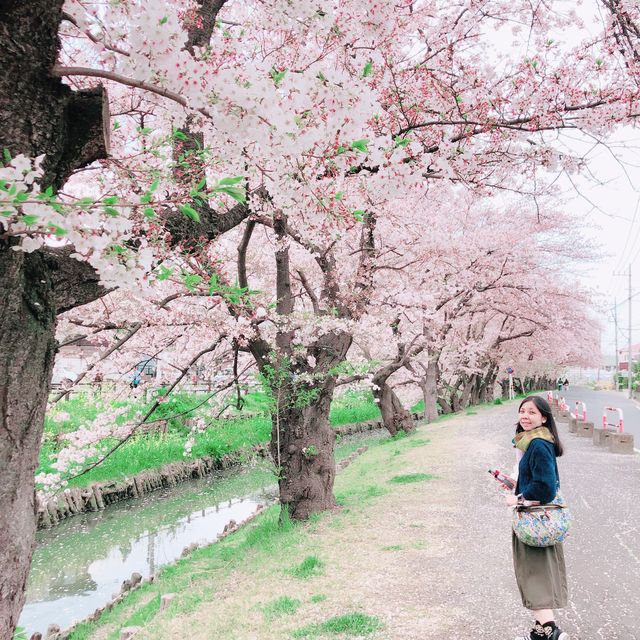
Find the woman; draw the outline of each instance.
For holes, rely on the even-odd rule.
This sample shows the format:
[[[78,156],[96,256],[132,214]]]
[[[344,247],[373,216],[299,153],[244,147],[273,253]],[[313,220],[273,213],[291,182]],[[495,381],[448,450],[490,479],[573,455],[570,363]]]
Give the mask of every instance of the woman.
[[[507,496],[507,503],[512,506],[539,502],[545,504],[553,501],[559,484],[559,478],[556,457],[562,456],[563,450],[549,403],[539,396],[529,396],[522,401],[519,408],[519,417],[514,442],[519,460],[518,469],[519,473],[514,495]],[[512,533],[513,560],[516,579],[524,607],[532,611],[535,623],[528,635],[515,640],[569,640],[568,634],[560,630],[555,623],[553,610],[566,607],[567,601],[567,583],[563,548],[562,544],[546,547],[534,547],[526,545]]]

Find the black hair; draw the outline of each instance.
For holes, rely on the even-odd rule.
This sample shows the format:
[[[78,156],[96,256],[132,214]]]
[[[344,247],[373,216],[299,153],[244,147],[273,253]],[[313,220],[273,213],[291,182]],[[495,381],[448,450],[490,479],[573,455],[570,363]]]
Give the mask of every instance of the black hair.
[[[542,415],[546,420],[543,425],[549,429],[554,438],[555,453],[558,458],[564,454],[564,449],[560,439],[557,427],[550,405],[542,396],[533,395],[524,398],[519,405],[518,410],[527,402],[533,402]],[[524,431],[518,420],[516,427],[516,433]]]

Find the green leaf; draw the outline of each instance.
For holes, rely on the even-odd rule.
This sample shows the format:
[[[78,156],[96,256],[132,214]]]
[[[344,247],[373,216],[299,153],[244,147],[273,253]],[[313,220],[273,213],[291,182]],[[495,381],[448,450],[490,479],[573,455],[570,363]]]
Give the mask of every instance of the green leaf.
[[[346,149],[341,145],[339,145],[336,151],[336,155],[340,155],[346,152]]]
[[[366,216],[366,211],[364,210],[359,209],[353,211],[352,214],[355,219],[361,222],[363,221],[365,214]]]
[[[334,199],[338,201],[342,200],[343,196],[344,196],[344,192],[340,191],[341,192],[336,192],[334,195]]]
[[[25,202],[29,197],[29,193],[26,191],[21,191],[16,194],[16,195],[13,201],[15,203],[19,204]]]
[[[117,204],[118,200],[118,196],[111,196],[104,198],[104,200],[103,201],[105,205],[113,205]]]
[[[103,212],[107,215],[111,217],[118,217],[119,213],[115,208],[111,207],[104,207]]]
[[[45,195],[50,198],[54,196],[53,187],[50,185],[49,185],[44,192],[44,196]]]
[[[159,268],[158,273],[156,277],[157,280],[162,281],[168,279],[173,273],[173,269],[165,267],[166,266],[161,265]]]
[[[159,24],[162,25],[166,24],[168,21],[168,16],[165,16],[159,20]]]
[[[218,181],[218,186],[232,186],[240,183],[245,180],[244,176],[239,176],[235,177],[225,177]]]
[[[180,140],[184,141],[188,139],[185,133],[177,129],[174,129],[173,134],[174,139]]]
[[[119,121],[115,120],[114,119],[112,127],[114,131],[120,128],[121,125],[120,125]]]
[[[368,149],[367,150],[368,140],[366,139],[358,139],[360,140],[356,140],[351,143],[351,149],[359,151],[363,153],[367,153]]]
[[[151,202],[152,194],[148,192],[147,192],[140,197],[140,204],[147,204]]]
[[[3,158],[5,162],[6,165],[10,164],[12,159],[11,154],[8,148],[3,148]]]
[[[370,61],[368,61],[363,68],[362,77],[365,78],[371,75],[373,70],[373,63]]]
[[[206,177],[203,177],[197,185],[196,184],[195,191],[198,192],[202,191],[202,189],[204,189],[206,185]]]
[[[231,186],[219,186],[214,189],[214,192],[219,193],[224,193],[228,195],[240,203],[246,203],[246,193],[244,188],[237,187]]]
[[[156,178],[152,183],[149,188],[149,192],[153,192],[158,188],[159,184],[159,178]]]
[[[78,200],[77,200],[75,204],[79,207],[84,209],[85,208],[90,206],[94,204],[94,199],[89,197],[85,197]]]
[[[28,226],[32,226],[38,222],[39,220],[39,216],[32,214],[25,214],[20,217],[19,220]]]
[[[204,279],[200,275],[194,274],[182,274],[182,280],[184,284],[190,291],[194,290],[196,285],[200,283]]]
[[[396,136],[394,140],[396,148],[397,147],[403,148],[407,146],[410,141],[410,139],[405,137],[397,136]]]
[[[276,71],[276,69],[272,68],[270,72],[270,74],[276,86],[277,87],[284,78],[287,72],[287,70],[285,69],[281,71]]]
[[[187,217],[197,222],[200,222],[200,217],[197,211],[190,206],[185,204],[186,205],[180,205],[179,209],[180,209],[181,213]]]
[[[318,72],[317,76],[316,77],[322,82],[326,82],[327,80],[327,79],[322,72]]]
[[[209,283],[209,293],[210,295],[214,293],[215,292],[219,291],[219,286],[218,277],[215,273],[211,275]]]
[[[0,216],[7,217],[9,217],[15,215],[16,212],[14,211],[2,210],[0,212]]]
[[[145,218],[150,219],[151,219],[155,218],[156,214],[154,209],[150,207],[148,207],[143,210],[143,214]]]

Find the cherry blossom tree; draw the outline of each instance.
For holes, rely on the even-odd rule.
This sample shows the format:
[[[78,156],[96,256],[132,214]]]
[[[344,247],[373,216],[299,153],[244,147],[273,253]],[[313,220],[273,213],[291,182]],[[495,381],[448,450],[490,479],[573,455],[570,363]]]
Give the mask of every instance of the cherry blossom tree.
[[[580,161],[558,151],[544,132],[578,128],[603,133],[634,116],[633,82],[585,54],[583,43],[567,53],[549,42],[548,32],[576,24],[576,14],[539,10],[524,0],[383,3],[375,0],[230,2],[177,0],[166,5],[144,0],[102,4],[84,0],[22,3],[10,0],[0,8],[0,52],[4,73],[0,81],[1,147],[6,150],[1,171],[0,271],[3,344],[0,353],[0,379],[7,380],[0,409],[0,548],[4,570],[0,585],[0,632],[11,631],[17,619],[34,538],[33,480],[55,347],[56,315],[96,299],[112,287],[147,286],[166,274],[175,256],[199,255],[201,273],[185,273],[184,277],[218,278],[219,264],[205,260],[212,242],[247,219],[246,247],[253,222],[269,226],[276,272],[273,322],[254,317],[255,307],[245,301],[231,305],[238,322],[244,317],[246,344],[266,377],[293,374],[278,387],[288,399],[274,419],[274,457],[286,454],[280,500],[298,517],[332,506],[332,438],[325,421],[338,367],[344,360],[351,340],[349,326],[363,315],[375,270],[376,226],[396,197],[440,179],[461,182],[479,189],[517,189],[537,195],[546,169],[577,170]],[[291,267],[291,241],[313,257],[320,291],[304,285],[308,305],[318,303],[312,332],[305,329],[304,358],[290,324],[297,316]],[[513,23],[529,25],[527,54],[490,60],[483,57],[488,35]],[[348,284],[343,286],[334,239],[350,230],[355,235],[359,261]],[[67,239],[62,247],[50,246],[50,235]],[[322,380],[296,382],[313,371]],[[245,287],[243,258],[237,280]],[[300,482],[290,474],[299,468]]]

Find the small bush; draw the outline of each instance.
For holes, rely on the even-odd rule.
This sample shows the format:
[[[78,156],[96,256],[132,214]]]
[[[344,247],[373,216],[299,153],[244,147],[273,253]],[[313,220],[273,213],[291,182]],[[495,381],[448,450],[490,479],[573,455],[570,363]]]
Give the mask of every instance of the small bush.
[[[493,404],[496,405],[502,405],[503,403],[502,399],[500,398],[496,398],[493,400]]]

